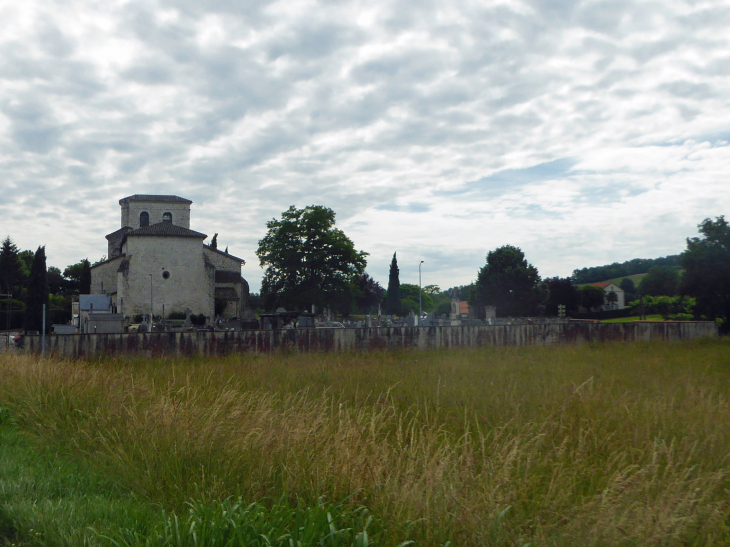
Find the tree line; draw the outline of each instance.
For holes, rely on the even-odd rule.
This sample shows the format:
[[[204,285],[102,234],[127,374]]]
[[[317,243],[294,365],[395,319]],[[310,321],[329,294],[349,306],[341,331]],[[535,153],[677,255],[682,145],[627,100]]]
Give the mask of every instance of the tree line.
[[[680,266],[680,255],[673,255],[654,259],[634,259],[621,263],[615,263],[607,265],[577,269],[573,271],[571,278],[575,284],[585,284],[598,282],[609,279],[614,279],[648,272],[653,267],[676,267]]]

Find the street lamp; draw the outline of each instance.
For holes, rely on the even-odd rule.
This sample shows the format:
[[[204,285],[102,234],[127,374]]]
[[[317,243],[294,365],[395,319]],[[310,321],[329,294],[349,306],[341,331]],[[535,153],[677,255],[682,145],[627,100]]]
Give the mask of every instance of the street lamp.
[[[419,264],[419,321],[421,320],[422,310],[422,294],[421,285],[421,266],[424,262],[422,259]]]

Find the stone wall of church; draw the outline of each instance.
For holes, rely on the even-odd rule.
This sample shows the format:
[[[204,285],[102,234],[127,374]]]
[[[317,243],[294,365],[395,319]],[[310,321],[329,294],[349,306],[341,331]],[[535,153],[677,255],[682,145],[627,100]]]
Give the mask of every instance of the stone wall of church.
[[[150,309],[150,284],[152,288],[153,314],[162,316],[163,310],[167,316],[172,312],[203,313],[207,318],[213,315],[214,290],[214,269],[206,266],[203,257],[202,240],[194,238],[174,237],[128,237],[123,248],[129,260],[128,267],[120,277],[121,285],[117,300],[120,312],[129,317],[138,314],[148,314]],[[169,273],[168,278],[164,276],[165,272]]]
[[[91,294],[111,294],[117,292],[117,270],[124,257],[118,257],[94,267],[91,270]]]
[[[129,226],[135,229],[140,228],[140,214],[144,211],[149,214],[149,223],[150,225],[162,222],[163,213],[170,212],[172,215],[172,224],[190,229],[190,205],[186,203],[172,202],[164,202],[134,201],[122,206],[122,227]]]

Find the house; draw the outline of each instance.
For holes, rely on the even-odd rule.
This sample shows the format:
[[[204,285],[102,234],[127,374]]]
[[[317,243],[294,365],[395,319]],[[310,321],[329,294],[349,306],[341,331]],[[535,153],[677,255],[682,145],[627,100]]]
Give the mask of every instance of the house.
[[[240,273],[244,260],[204,243],[208,235],[190,229],[190,200],[172,195],[133,195],[119,200],[121,208],[121,228],[105,236],[108,242],[108,259],[92,267],[91,293],[109,296],[112,306],[130,322],[135,315],[167,316],[171,313],[202,314],[211,320],[217,315],[224,318],[254,315],[248,307],[249,286]]]
[[[604,300],[604,304],[600,307],[600,311],[620,310],[625,308],[625,295],[623,290],[619,286],[612,282],[600,282],[598,283],[591,283],[590,285],[604,290],[605,294]],[[611,292],[616,294],[616,302],[611,302],[608,296]]]

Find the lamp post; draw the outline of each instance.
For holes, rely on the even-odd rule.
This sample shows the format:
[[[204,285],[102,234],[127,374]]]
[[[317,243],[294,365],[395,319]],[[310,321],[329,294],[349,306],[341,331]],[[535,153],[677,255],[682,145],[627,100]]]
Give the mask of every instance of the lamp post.
[[[418,320],[420,321],[421,320],[422,310],[422,303],[421,276],[421,267],[424,262],[422,259],[419,264],[419,316]]]

